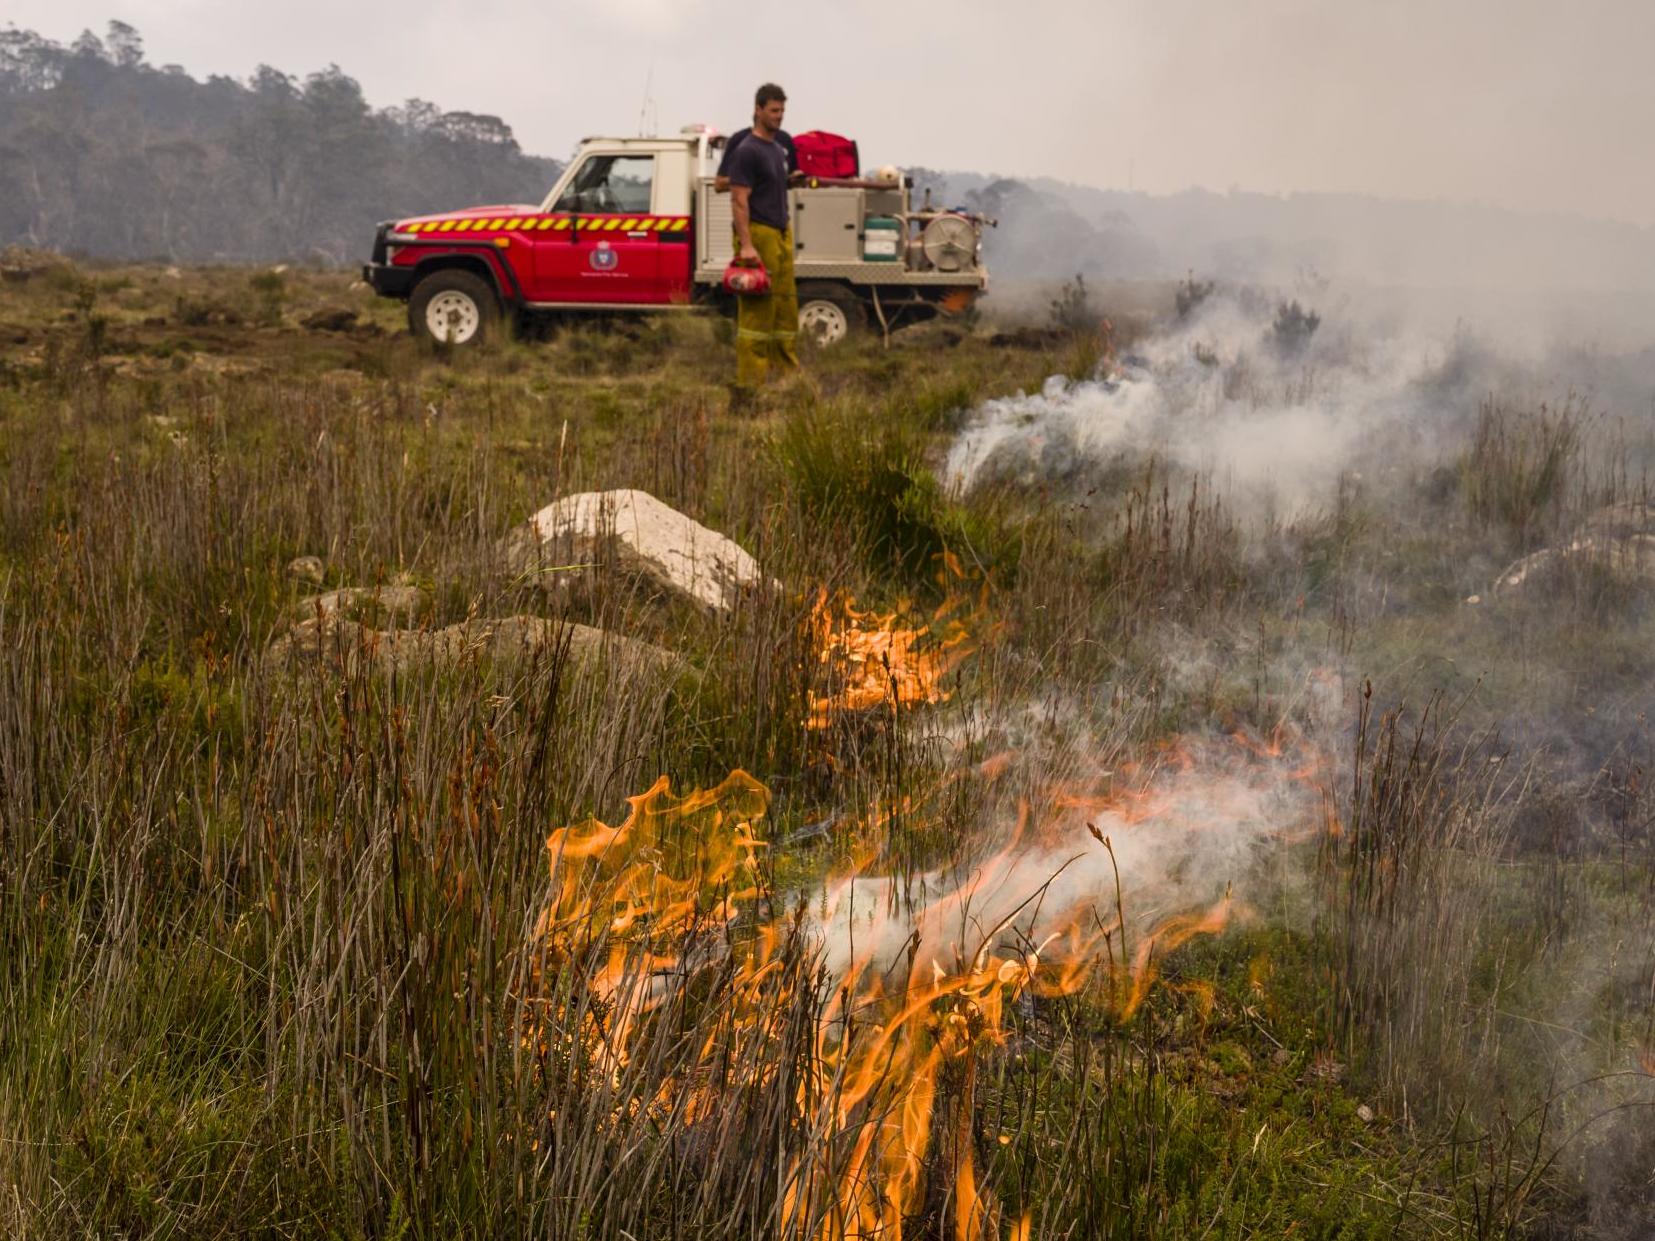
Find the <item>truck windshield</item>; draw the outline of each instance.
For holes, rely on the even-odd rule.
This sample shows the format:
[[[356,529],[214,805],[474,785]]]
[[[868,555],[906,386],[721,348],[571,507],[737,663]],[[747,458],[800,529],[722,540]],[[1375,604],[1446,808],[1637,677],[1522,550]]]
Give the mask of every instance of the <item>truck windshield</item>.
[[[648,214],[651,210],[651,198],[655,160],[653,156],[598,155],[591,158],[580,168],[574,179],[555,204],[553,211],[597,214]]]

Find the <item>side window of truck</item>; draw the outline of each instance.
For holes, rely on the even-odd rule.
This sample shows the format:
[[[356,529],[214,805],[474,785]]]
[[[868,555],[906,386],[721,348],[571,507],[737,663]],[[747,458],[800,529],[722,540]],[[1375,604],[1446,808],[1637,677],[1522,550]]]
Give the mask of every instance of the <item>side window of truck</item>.
[[[554,211],[587,214],[650,214],[655,160],[653,156],[595,156],[586,162],[554,207]]]

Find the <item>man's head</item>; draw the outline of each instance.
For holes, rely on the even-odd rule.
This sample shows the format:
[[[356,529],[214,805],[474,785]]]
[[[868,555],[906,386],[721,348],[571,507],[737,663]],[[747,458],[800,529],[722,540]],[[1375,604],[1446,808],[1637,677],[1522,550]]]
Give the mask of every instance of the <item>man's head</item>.
[[[781,87],[773,83],[766,83],[758,88],[755,97],[755,107],[754,118],[755,126],[768,134],[773,135],[781,129],[785,115],[786,95]]]

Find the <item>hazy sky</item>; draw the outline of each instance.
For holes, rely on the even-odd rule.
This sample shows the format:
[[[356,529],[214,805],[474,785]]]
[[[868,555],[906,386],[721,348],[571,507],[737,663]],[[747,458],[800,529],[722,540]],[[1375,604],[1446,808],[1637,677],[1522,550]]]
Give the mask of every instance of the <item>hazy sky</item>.
[[[496,113],[511,123],[526,150],[563,157],[584,133],[637,133],[647,97],[646,128],[668,130],[703,119],[728,129],[744,120],[757,82],[779,80],[790,93],[790,129],[824,128],[859,138],[865,162],[1057,177],[1106,187],[1348,191],[1483,201],[1516,208],[1571,211],[1655,226],[1655,0],[942,0],[914,5],[855,0],[759,5],[722,0],[510,0],[242,3],[236,0],[6,0],[3,19],[65,41],[116,16],[142,31],[151,62],[243,77],[262,61],[297,75],[338,62],[379,106],[417,95],[449,108]]]

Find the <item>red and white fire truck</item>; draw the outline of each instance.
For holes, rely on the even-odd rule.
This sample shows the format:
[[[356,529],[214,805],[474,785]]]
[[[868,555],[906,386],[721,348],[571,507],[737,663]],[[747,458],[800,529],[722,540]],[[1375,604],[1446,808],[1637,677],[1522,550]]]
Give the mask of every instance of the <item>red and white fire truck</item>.
[[[487,206],[380,223],[364,278],[380,295],[407,300],[411,330],[419,336],[464,347],[484,341],[507,319],[523,324],[563,315],[680,310],[720,303],[722,274],[733,253],[730,197],[714,190],[714,172],[724,139],[707,127],[693,126],[674,138],[588,138],[542,203]],[[832,345],[868,322],[887,329],[915,319],[964,311],[987,286],[981,255],[983,218],[959,211],[913,208],[907,177],[887,168],[880,177],[806,181],[791,190],[801,331],[822,345]]]

